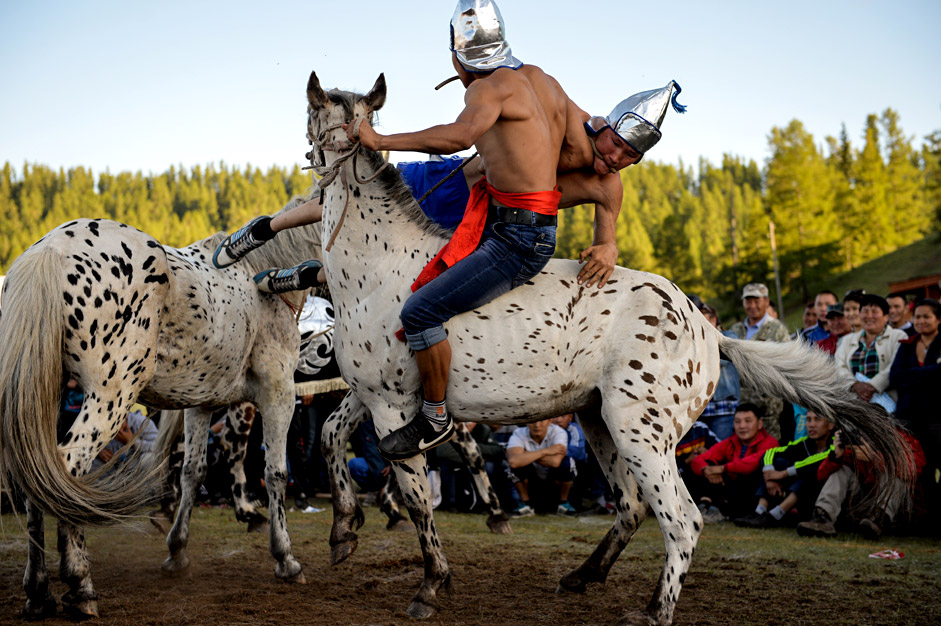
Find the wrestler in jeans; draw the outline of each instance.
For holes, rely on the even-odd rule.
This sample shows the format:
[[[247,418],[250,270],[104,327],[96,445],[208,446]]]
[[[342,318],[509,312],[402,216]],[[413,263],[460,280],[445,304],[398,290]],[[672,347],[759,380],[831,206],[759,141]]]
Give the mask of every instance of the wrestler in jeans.
[[[532,223],[544,221],[545,216],[527,211],[532,224],[521,224],[495,220],[496,209],[492,208],[479,245],[476,250],[433,280],[416,291],[406,302],[402,310],[401,319],[409,345],[414,350],[426,349],[447,338],[443,323],[454,316],[478,307],[523,284],[538,274],[551,258],[556,244],[556,224],[537,226]]]

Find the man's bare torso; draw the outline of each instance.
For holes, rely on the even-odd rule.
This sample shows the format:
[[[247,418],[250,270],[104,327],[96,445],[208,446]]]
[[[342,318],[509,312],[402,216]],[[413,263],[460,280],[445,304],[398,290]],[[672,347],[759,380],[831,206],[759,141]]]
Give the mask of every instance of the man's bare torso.
[[[476,146],[482,158],[489,183],[499,190],[507,192],[531,192],[549,190],[555,188],[559,156],[565,135],[568,98],[556,80],[535,66],[525,65],[518,70],[500,69],[472,84],[467,90],[478,88],[477,82],[491,81],[486,85],[504,100],[499,118],[494,125],[477,140]]]

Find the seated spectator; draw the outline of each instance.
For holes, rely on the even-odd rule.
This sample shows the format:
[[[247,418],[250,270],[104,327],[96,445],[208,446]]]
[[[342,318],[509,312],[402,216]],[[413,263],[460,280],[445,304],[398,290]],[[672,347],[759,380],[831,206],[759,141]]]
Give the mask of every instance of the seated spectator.
[[[892,293],[886,296],[886,300],[889,306],[888,318],[891,327],[903,331],[910,337],[916,333],[912,321],[912,313],[905,295],[901,293]]]
[[[817,319],[817,323],[810,328],[806,328],[800,332],[800,339],[811,345],[815,344],[829,335],[828,323],[826,316],[829,306],[836,305],[839,301],[834,293],[828,290],[822,290],[816,294],[814,305]]]
[[[851,331],[849,323],[844,314],[843,308],[842,304],[829,305],[826,315],[829,333],[827,337],[818,341],[816,345],[823,350],[832,356],[835,355],[839,339],[849,334]]]
[[[851,332],[858,332],[862,330],[862,322],[860,314],[862,303],[862,299],[866,292],[862,289],[857,289],[848,291],[843,299],[844,314],[851,328]]]
[[[375,505],[379,490],[384,486],[390,468],[389,463],[378,453],[378,439],[372,419],[367,419],[359,425],[351,438],[351,445],[356,456],[349,460],[348,464],[351,477],[366,495],[364,505]]]
[[[898,493],[888,498],[876,513],[867,513],[861,518],[853,508],[853,503],[865,499],[876,482],[875,470],[869,450],[864,446],[843,446],[841,431],[836,431],[833,442],[833,448],[828,456],[818,467],[818,479],[823,485],[815,503],[814,513],[810,520],[798,524],[797,531],[800,536],[814,536],[831,537],[836,535],[835,523],[843,510],[848,518],[858,522],[859,532],[869,539],[876,539],[880,537],[885,527],[892,524],[905,496],[905,488],[899,479]],[[911,447],[912,457],[915,464],[915,476],[920,475],[925,463],[925,457],[917,440],[902,430],[902,435]]]
[[[437,510],[471,512],[477,509],[479,502],[472,475],[463,456],[455,443],[451,442],[430,450],[427,454],[428,468],[437,468],[440,472],[442,501]],[[477,444],[484,461],[486,473],[498,497],[506,484],[505,473],[500,470],[505,457],[503,447],[494,440],[490,426],[466,421],[465,426]]]
[[[696,478],[687,481],[693,499],[697,502],[706,522],[715,522],[727,516],[733,518],[743,516],[754,510],[756,494],[762,480],[760,469],[764,452],[779,445],[777,440],[770,436],[764,428],[761,409],[754,404],[742,403],[736,410],[734,416],[734,434],[714,445],[691,461],[690,468]]]
[[[507,460],[512,474],[511,479],[519,494],[521,502],[512,515],[519,517],[531,516],[536,512],[530,502],[530,496],[541,495],[552,504],[552,509],[557,510],[561,503],[560,488],[562,484],[569,483],[569,489],[574,478],[570,465],[563,465],[562,461],[566,457],[568,449],[568,439],[565,431],[548,419],[531,423],[514,431],[507,445]]]
[[[880,296],[866,293],[862,298],[861,317],[863,324],[863,330],[857,333],[850,333],[839,343],[835,356],[835,362],[847,385],[864,401],[871,402],[876,394],[889,393],[894,403],[895,392],[889,389],[889,373],[901,340],[906,338],[905,332],[891,328],[888,324],[888,303]],[[895,407],[886,407],[891,413]]]
[[[692,425],[689,430],[678,443],[675,450],[677,467],[681,477],[685,478],[691,474],[690,466],[694,458],[703,453],[720,441],[716,434],[702,421],[697,420]]]
[[[833,424],[813,411],[808,411],[806,424],[809,436],[790,442],[785,446],[768,449],[763,458],[763,481],[758,491],[758,504],[753,514],[734,520],[736,525],[754,528],[764,528],[781,525],[786,514],[798,504],[801,515],[806,508],[808,517],[820,489],[817,473],[818,466],[827,456],[831,448]],[[777,505],[769,510],[772,503]]]
[[[802,333],[810,330],[817,326],[818,319],[814,301],[808,301],[805,305],[802,318],[802,329],[791,334],[791,339],[799,339]]]
[[[941,515],[941,490],[935,477],[941,466],[941,334],[938,329],[941,318],[941,303],[933,299],[923,299],[916,304],[913,321],[917,334],[901,342],[890,372],[890,384],[897,390],[898,398],[896,417],[919,440],[927,459],[926,470],[922,475],[921,487],[928,510],[927,519],[934,535],[939,529],[938,519]]]
[[[110,461],[117,454],[123,455],[119,462],[124,462],[124,459],[137,459],[139,463],[143,457],[135,454],[138,450],[141,456],[152,451],[158,436],[158,430],[148,417],[139,411],[131,411],[125,419],[113,440],[102,449],[92,463],[92,470],[98,469]],[[128,443],[132,443],[129,447],[125,447]]]
[[[706,424],[720,441],[731,436],[733,431],[733,417],[741,396],[739,373],[733,364],[720,356],[720,376],[714,394],[698,419]],[[717,313],[711,306],[704,304],[700,310],[709,322],[721,331],[721,323]]]
[[[568,438],[566,458],[562,462],[563,466],[569,462],[574,476],[573,480],[579,477],[579,466],[584,467],[587,460],[586,441],[580,425],[574,421],[574,414],[570,413],[558,417],[553,420],[556,425],[565,430]],[[576,509],[569,501],[573,483],[564,483],[560,483],[560,502],[557,513],[563,515],[576,515]]]

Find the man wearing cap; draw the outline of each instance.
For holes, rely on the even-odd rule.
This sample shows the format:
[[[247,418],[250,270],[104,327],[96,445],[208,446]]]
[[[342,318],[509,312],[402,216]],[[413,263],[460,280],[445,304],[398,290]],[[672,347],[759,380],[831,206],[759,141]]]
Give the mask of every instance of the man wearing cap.
[[[863,331],[851,333],[838,345],[835,355],[835,362],[848,387],[865,401],[870,402],[876,394],[887,393],[894,400],[896,395],[894,390],[889,389],[890,383],[890,370],[900,343],[907,338],[906,332],[891,327],[888,323],[889,306],[885,298],[874,294],[864,294],[862,298],[862,304],[860,313],[863,325]]]
[[[762,283],[750,283],[744,287],[742,296],[746,319],[733,325],[728,333],[740,339],[781,342],[789,340],[789,335],[786,326],[778,320],[771,317],[768,312],[770,302],[768,288]],[[767,431],[776,439],[781,439],[780,416],[783,410],[783,400],[777,397],[767,396],[762,391],[743,383],[742,387],[741,402],[748,402],[764,407],[764,424]]]
[[[842,304],[838,303],[828,306],[826,317],[828,324],[828,336],[816,342],[817,347],[831,355],[834,356],[840,339],[851,332],[851,328],[844,314]]]

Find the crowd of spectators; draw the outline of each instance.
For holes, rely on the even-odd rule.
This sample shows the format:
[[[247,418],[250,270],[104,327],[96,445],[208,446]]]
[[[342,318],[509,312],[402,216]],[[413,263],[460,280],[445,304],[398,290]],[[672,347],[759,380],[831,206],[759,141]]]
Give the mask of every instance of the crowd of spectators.
[[[762,341],[802,341],[830,355],[842,381],[862,401],[878,404],[893,417],[910,450],[918,480],[912,497],[898,479],[892,497],[878,499],[878,507],[871,507],[876,467],[868,449],[844,444],[839,427],[803,407],[786,404],[742,383],[734,366],[725,360],[715,395],[677,448],[679,471],[708,524],[728,519],[743,527],[758,528],[790,525],[802,536],[834,537],[839,529],[857,532],[874,539],[887,530],[939,535],[939,474],[941,470],[941,414],[937,391],[941,386],[941,342],[938,338],[941,304],[932,298],[911,299],[898,292],[884,297],[861,290],[848,291],[841,302],[831,290],[822,290],[803,309],[802,329],[790,335],[773,313],[765,285],[751,283],[743,288],[742,299],[745,318],[724,333],[740,339]],[[693,297],[706,319],[723,330],[714,308]],[[703,429],[720,441],[698,454],[689,453],[709,440]],[[733,433],[727,431],[729,415],[733,416]]]

